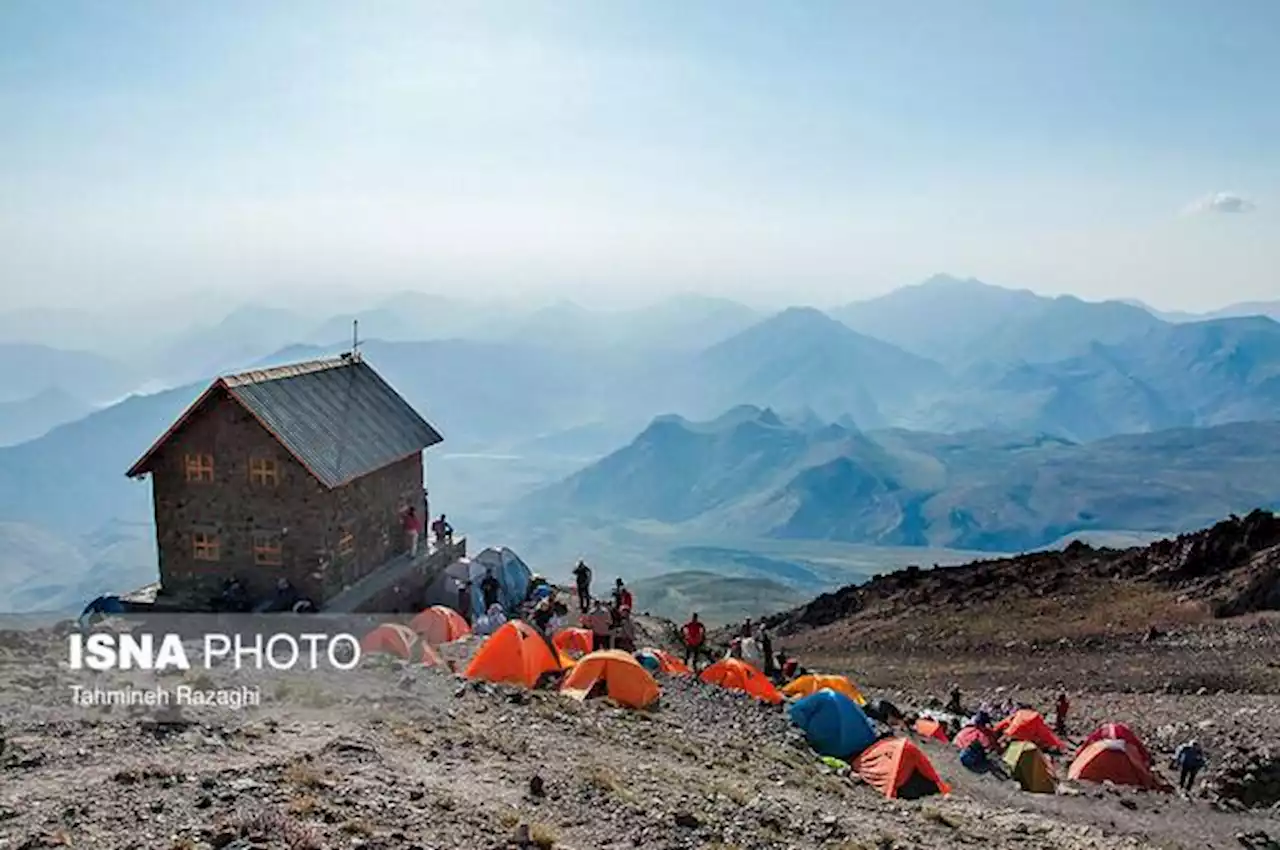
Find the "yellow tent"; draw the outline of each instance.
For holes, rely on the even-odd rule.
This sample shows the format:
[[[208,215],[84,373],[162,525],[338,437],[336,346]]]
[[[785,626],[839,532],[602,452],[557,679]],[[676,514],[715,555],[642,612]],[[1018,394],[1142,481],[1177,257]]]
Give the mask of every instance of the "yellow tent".
[[[822,689],[829,689],[844,694],[861,706],[866,704],[866,699],[854,683],[845,676],[817,674],[807,674],[796,679],[788,684],[782,689],[782,693],[789,697],[801,697],[810,695]]]
[[[1034,793],[1054,793],[1056,789],[1056,781],[1051,764],[1035,744],[1023,741],[1015,741],[1006,748],[1003,760],[1010,775],[1018,781],[1023,790]]]

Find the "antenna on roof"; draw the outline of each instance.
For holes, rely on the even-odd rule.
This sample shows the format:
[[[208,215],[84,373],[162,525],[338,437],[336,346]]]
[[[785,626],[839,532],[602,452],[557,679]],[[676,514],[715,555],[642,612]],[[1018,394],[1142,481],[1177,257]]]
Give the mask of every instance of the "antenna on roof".
[[[360,355],[359,350],[360,342],[358,334],[358,319],[353,319],[353,329],[352,346],[350,354],[350,358],[354,361],[360,361]]]

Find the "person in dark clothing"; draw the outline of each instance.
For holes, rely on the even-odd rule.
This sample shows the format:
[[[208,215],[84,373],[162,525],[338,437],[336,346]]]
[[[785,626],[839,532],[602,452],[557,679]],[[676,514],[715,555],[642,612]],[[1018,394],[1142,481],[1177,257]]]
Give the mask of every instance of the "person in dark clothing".
[[[584,613],[588,611],[591,602],[590,587],[592,572],[583,559],[579,560],[573,572],[575,578],[580,612]]]
[[[554,592],[541,600],[535,607],[531,619],[534,626],[543,634],[547,634],[551,623],[555,615],[555,606],[556,602]]]
[[[468,580],[469,581],[459,582],[457,587],[458,599],[458,612],[470,625],[472,617],[472,604],[471,600],[472,582]]]
[[[492,570],[487,570],[484,578],[481,582],[480,586],[486,611],[493,605],[499,602],[500,584],[492,572]]]
[[[1175,764],[1180,770],[1179,786],[1189,794],[1193,788],[1196,776],[1206,761],[1204,754],[1197,740],[1192,739],[1178,748],[1175,757]]]
[[[761,626],[758,633],[757,639],[763,658],[764,668],[762,672],[768,677],[773,678],[775,672],[771,637],[767,629]]]
[[[958,715],[963,715],[964,713],[961,701],[961,692],[958,685],[953,684],[946,707],[947,712]]]
[[[738,637],[743,638],[748,638],[752,636],[752,623],[750,618],[747,618],[739,629]]]
[[[893,704],[887,700],[881,699],[876,699],[868,702],[863,708],[864,713],[869,717],[881,723],[888,725],[905,725],[906,719],[902,712]]]
[[[446,515],[442,513],[437,520],[432,523],[431,529],[437,544],[446,543],[452,543],[452,538],[453,530],[451,525],[447,522]]]
[[[698,661],[705,651],[705,642],[706,632],[704,624],[699,621],[697,613],[693,613],[690,620],[681,629],[682,640],[685,646],[684,661],[687,665],[691,665],[696,673],[698,670]]]
[[[613,609],[619,609],[624,608],[631,609],[633,604],[633,598],[631,592],[626,588],[622,579],[617,577],[613,594]]]

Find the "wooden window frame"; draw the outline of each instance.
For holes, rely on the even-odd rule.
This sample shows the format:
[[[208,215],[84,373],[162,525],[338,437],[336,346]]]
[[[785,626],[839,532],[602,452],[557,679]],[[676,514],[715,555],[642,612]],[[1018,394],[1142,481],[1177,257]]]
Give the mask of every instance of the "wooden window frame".
[[[271,487],[279,486],[279,464],[277,459],[273,457],[251,457],[249,463],[249,477],[250,483],[256,486]]]
[[[282,536],[279,532],[263,531],[255,531],[252,535],[252,543],[255,566],[280,566],[283,562],[283,547]]]
[[[199,452],[189,452],[184,455],[184,464],[185,480],[189,483],[214,483],[214,460],[212,454]]]
[[[220,562],[220,542],[218,534],[214,531],[206,530],[194,530],[190,534],[192,559],[196,561],[209,562]]]
[[[340,526],[338,540],[335,551],[338,557],[348,557],[354,554],[356,547],[356,543],[354,534],[350,526]]]

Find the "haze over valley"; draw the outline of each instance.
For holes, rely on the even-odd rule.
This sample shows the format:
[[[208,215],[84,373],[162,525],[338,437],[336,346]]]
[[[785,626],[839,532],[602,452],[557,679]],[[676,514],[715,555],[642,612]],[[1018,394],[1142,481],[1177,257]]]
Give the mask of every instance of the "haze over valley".
[[[952,563],[974,555],[1061,545],[1076,535],[1126,543],[1204,525],[1228,513],[1280,505],[1279,471],[1264,448],[1280,437],[1280,324],[1263,314],[1163,317],[1134,304],[1051,297],[940,275],[879,297],[827,308],[750,306],[726,299],[686,295],[631,309],[593,310],[563,301],[543,307],[485,303],[408,292],[349,314],[318,318],[279,308],[236,307],[212,327],[195,327],[149,349],[86,337],[98,350],[57,348],[37,324],[0,315],[11,355],[26,365],[0,378],[5,446],[0,449],[0,534],[4,537],[3,589],[15,610],[74,606],[93,594],[145,584],[155,576],[148,487],[124,479],[124,470],[217,374],[336,353],[350,347],[351,317],[358,317],[363,355],[445,435],[445,443],[427,453],[431,500],[476,542],[509,544],[551,575],[562,576],[577,556],[648,584],[656,599],[683,606],[702,575],[735,575],[742,602],[726,601],[726,614],[765,599],[785,605],[827,587],[906,562]],[[45,312],[48,333],[62,333],[77,317]]]

